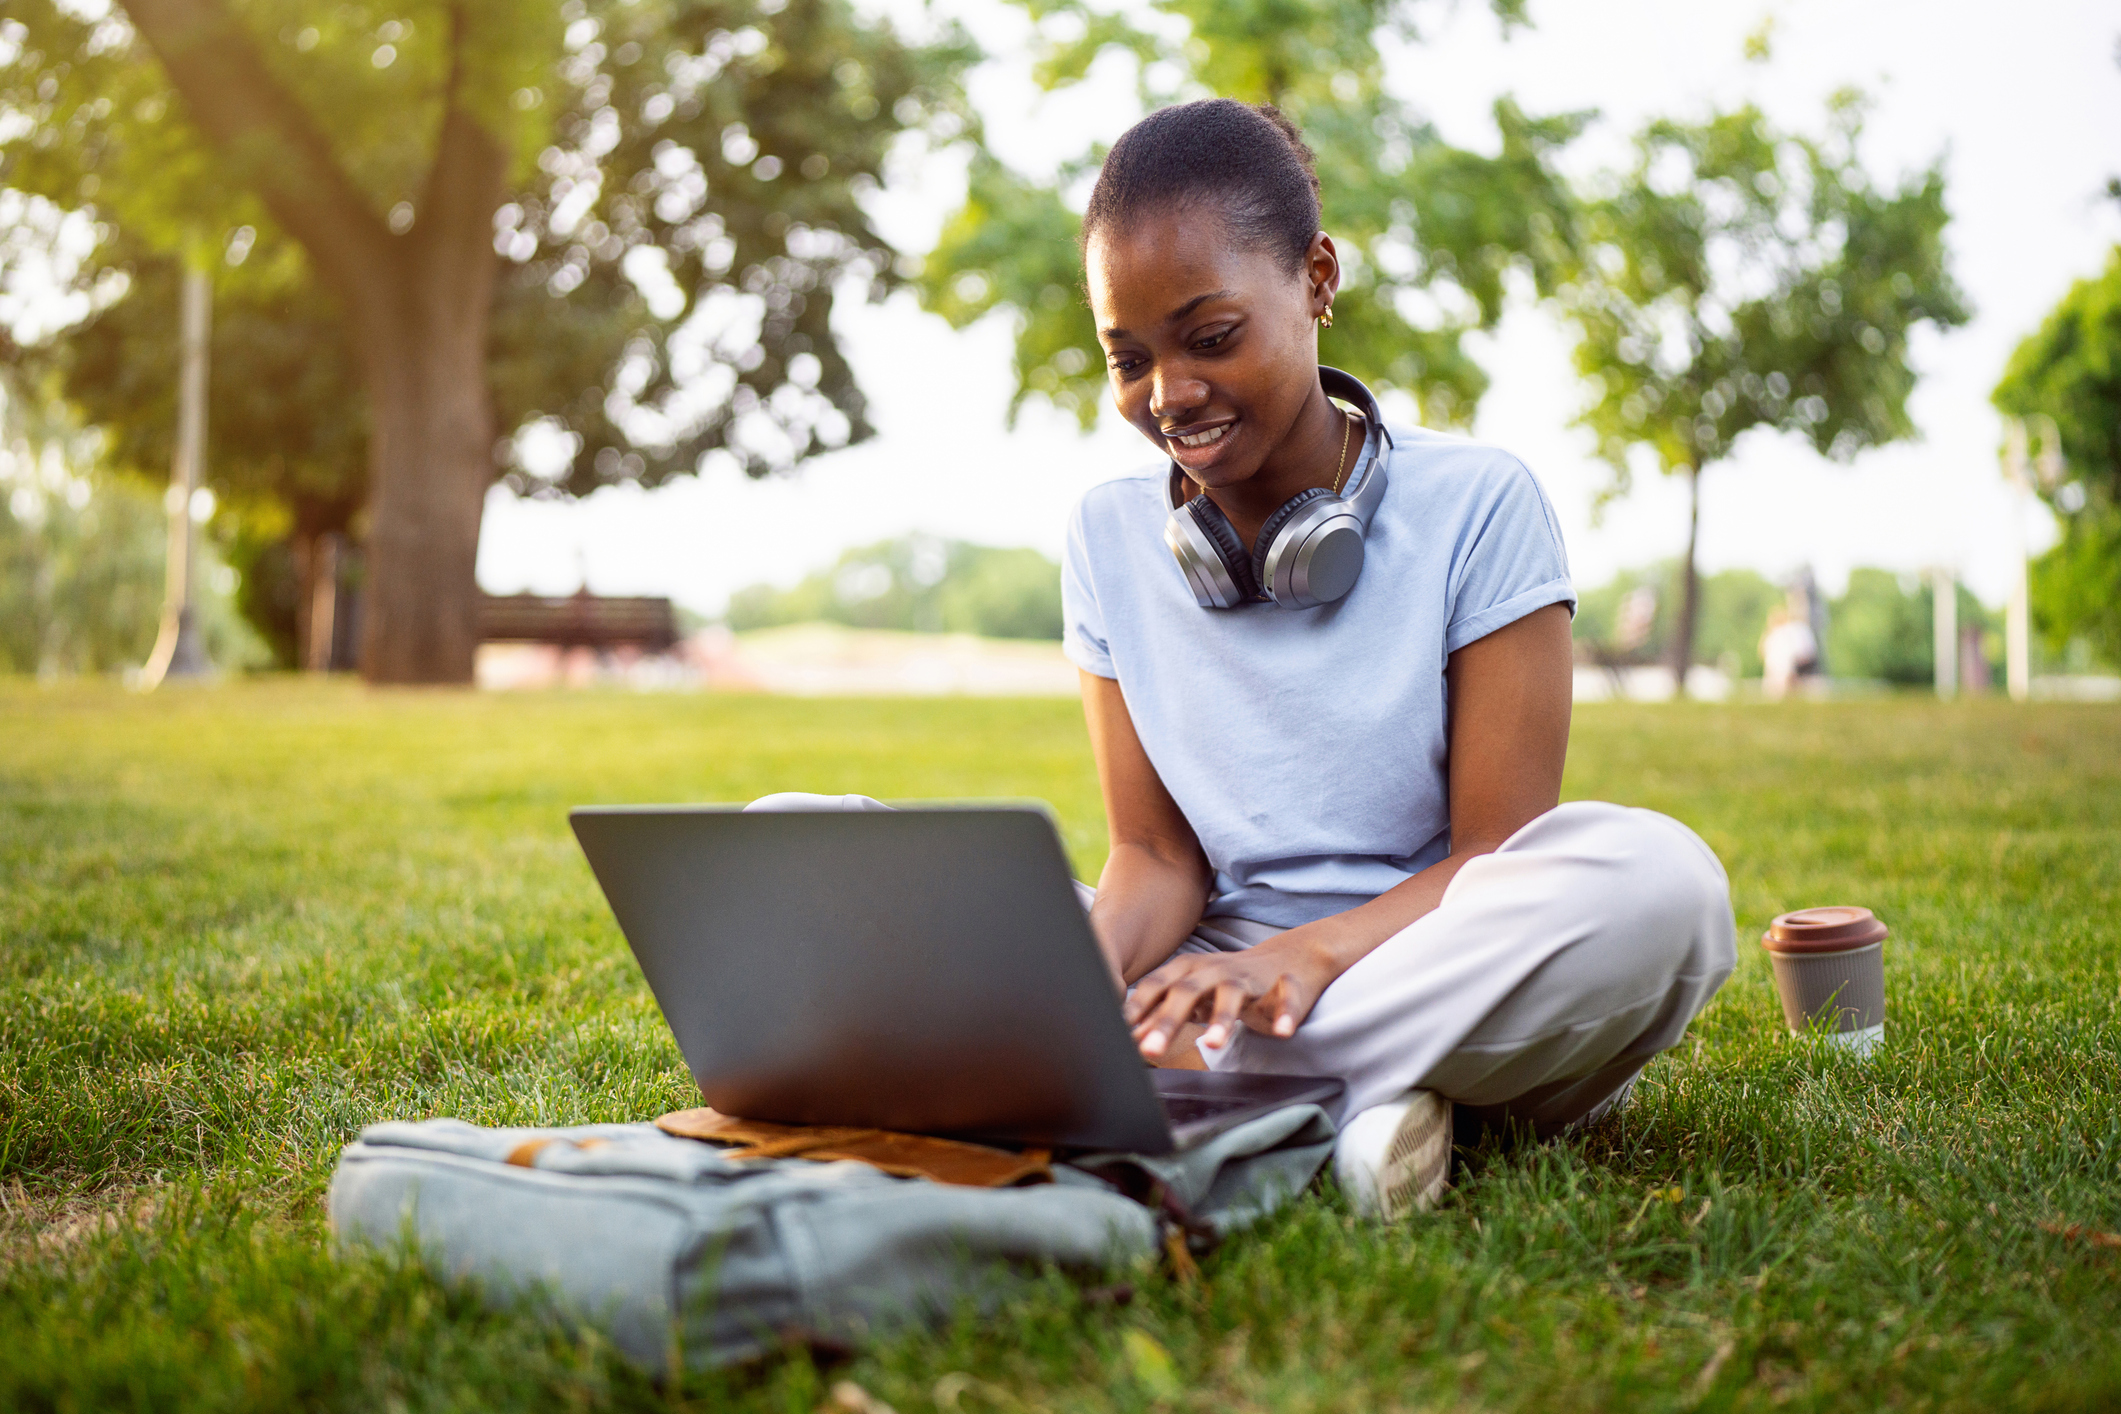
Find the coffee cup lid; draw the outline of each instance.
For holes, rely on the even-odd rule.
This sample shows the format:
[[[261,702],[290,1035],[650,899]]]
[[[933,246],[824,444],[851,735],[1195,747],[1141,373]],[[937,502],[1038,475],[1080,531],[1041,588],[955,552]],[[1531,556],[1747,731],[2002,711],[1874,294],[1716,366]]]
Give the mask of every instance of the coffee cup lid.
[[[1763,944],[1772,951],[1791,953],[1820,953],[1846,951],[1882,942],[1890,930],[1867,908],[1852,906],[1824,906],[1790,912],[1775,918],[1763,936]]]

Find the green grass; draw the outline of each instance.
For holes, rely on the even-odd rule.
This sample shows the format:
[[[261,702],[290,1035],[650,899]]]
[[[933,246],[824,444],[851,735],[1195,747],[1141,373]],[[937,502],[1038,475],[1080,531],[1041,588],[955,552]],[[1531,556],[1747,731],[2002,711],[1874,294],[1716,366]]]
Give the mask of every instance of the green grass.
[[[1001,1315],[898,1341],[825,1371],[800,1354],[658,1391],[598,1345],[483,1309],[398,1262],[328,1257],[320,1197],[338,1147],[368,1120],[450,1114],[489,1125],[642,1119],[688,1101],[684,1071],[564,827],[572,802],[738,799],[790,787],[901,796],[1041,796],[1057,807],[1079,870],[1092,878],[1102,856],[1101,814],[1075,705],[1053,701],[813,702],[733,697],[375,695],[347,685],[260,684],[154,696],[0,684],[0,1409],[688,1407],[811,1411],[845,1378],[901,1410],[2109,1408],[2121,1401],[2121,1253],[2089,1236],[2121,1229],[2121,710],[1891,701],[1737,708],[1600,706],[1578,712],[1567,793],[1663,808],[1698,827],[1731,868],[1741,929],[1740,970],[1679,1048],[1652,1066],[1626,1115],[1573,1142],[1474,1152],[1442,1209],[1391,1229],[1356,1225],[1329,1187],[1208,1261],[1198,1284],[1149,1277],[1123,1306],[1051,1277]],[[1891,921],[1889,1049],[1863,1067],[1784,1035],[1756,935],[1773,912],[1830,900],[1867,902]]]

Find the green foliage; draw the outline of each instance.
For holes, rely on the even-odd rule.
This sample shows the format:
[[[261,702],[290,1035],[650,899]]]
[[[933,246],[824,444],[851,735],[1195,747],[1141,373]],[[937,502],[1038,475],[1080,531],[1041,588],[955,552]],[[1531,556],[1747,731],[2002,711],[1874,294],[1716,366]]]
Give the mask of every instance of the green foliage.
[[[62,412],[40,404],[37,389],[13,377],[0,379],[0,673],[33,673],[42,677],[120,671],[144,664],[157,634],[165,589],[167,519],[161,497],[131,479],[75,472],[75,465],[95,465],[97,439],[70,426]],[[235,577],[202,533],[195,603],[208,656],[225,671],[259,666],[269,655],[238,616],[230,599]]]
[[[2109,507],[2121,502],[2121,247],[2114,249],[2101,275],[2076,281],[2039,328],[2015,349],[1993,396],[1998,409],[2011,416],[2047,415],[2055,420],[2068,473],[2060,484],[2039,488],[2052,506],[2067,515],[2072,501],[2082,505],[2095,497]],[[2071,484],[2082,488],[2083,502],[2066,491]]]
[[[1025,398],[1035,392],[1076,415],[1084,428],[1093,424],[1102,400],[1103,362],[1082,303],[1080,266],[1075,252],[1079,216],[1065,205],[1057,188],[1038,186],[982,151],[971,160],[966,203],[946,221],[934,252],[923,262],[920,288],[924,304],[960,329],[998,309],[1012,310],[1018,325],[1013,354],[1016,385],[1010,404],[1011,425]]]
[[[212,485],[222,499],[344,528],[366,497],[367,422],[357,369],[338,331],[336,313],[292,261],[287,283],[230,282],[214,308],[207,415]],[[108,253],[112,267],[127,275],[128,296],[70,331],[49,350],[70,400],[88,423],[105,431],[104,456],[113,467],[158,484],[167,480],[175,443],[181,262],[117,239]]]
[[[2079,643],[2090,650],[2087,665],[2115,669],[2121,660],[2121,524],[2121,512],[2094,513],[2086,509],[2066,520],[2062,541],[2029,565],[2029,590],[2036,623],[2050,648],[2059,655],[2070,656]]]
[[[1002,549],[974,546],[961,565],[954,565],[939,588],[940,619],[945,630],[999,638],[1057,640],[1064,636],[1058,565],[1035,550],[1024,548]]]
[[[1932,597],[1927,586],[1918,586],[1912,579],[1905,583],[1888,570],[1861,568],[1852,570],[1845,593],[1831,604],[1827,656],[1839,675],[1913,685],[1932,682],[1934,673]]]
[[[860,208],[899,133],[932,124],[954,134],[965,123],[956,75],[975,53],[958,31],[919,46],[835,0],[792,6],[770,0],[572,0],[556,9],[512,0],[399,5],[385,17],[353,7],[324,12],[292,0],[245,0],[230,7],[269,70],[330,139],[330,152],[369,207],[406,241],[436,194],[427,184],[445,96],[518,154],[511,192],[492,218],[505,265],[493,312],[488,377],[503,431],[548,418],[572,438],[573,456],[552,476],[510,461],[503,468],[519,491],[582,493],[608,481],[661,481],[719,449],[759,474],[868,435],[863,403],[829,325],[835,285],[849,276],[885,288],[893,281],[888,252]],[[165,466],[159,399],[128,381],[161,377],[162,316],[173,256],[213,261],[236,378],[279,356],[265,344],[308,347],[317,358],[281,411],[261,410],[256,441],[240,418],[215,439],[240,479],[274,460],[263,423],[313,417],[278,454],[293,491],[323,484],[338,498],[362,494],[341,453],[366,437],[343,311],[320,291],[307,261],[241,181],[242,156],[210,149],[123,15],[90,22],[56,0],[23,0],[0,27],[0,183],[95,212],[107,236],[83,283],[113,269],[132,274],[143,305],[103,335],[133,374],[99,357],[75,370],[80,393],[106,413],[138,404],[140,462]]]
[[[1584,211],[1585,258],[1562,301],[1580,334],[1575,360],[1595,396],[1578,421],[1592,430],[1616,477],[1609,496],[1627,491],[1637,448],[1648,449],[1660,470],[1693,472],[1728,454],[1739,437],[1756,427],[1801,434],[1822,454],[1845,461],[1861,450],[1914,434],[1905,403],[1917,375],[1908,360],[1908,336],[1917,324],[1954,328],[1969,316],[1946,267],[1944,180],[1939,165],[1886,189],[1875,185],[1859,163],[1860,106],[1847,95],[1835,103],[1827,133],[1820,139],[1778,132],[1750,105],[1696,123],[1654,122],[1636,139],[1636,165]]]
[[[726,621],[737,632],[817,620],[863,628],[971,633],[994,638],[1058,639],[1063,635],[1058,565],[1029,548],[1003,549],[913,535],[845,552],[831,570],[812,574],[788,591],[764,584],[737,591],[731,598]]]
[[[2121,663],[2121,248],[2114,250],[2101,276],[2076,282],[2039,329],[2017,346],[1992,397],[1999,409],[2012,416],[2053,418],[2067,469],[2061,482],[2039,489],[2062,523],[2062,541],[2032,566],[2032,605],[2044,634],[2058,651],[2069,639],[2082,635],[2110,662]]]
[[[1928,686],[1934,682],[1934,589],[1930,582],[1876,568],[1852,569],[1844,595],[1831,602],[1826,659],[1836,677],[1879,680],[1900,685]],[[1961,584],[1957,589],[1957,622],[1963,634],[1969,627],[2000,638],[2000,616],[1987,609]],[[1998,655],[1984,647],[1992,661]]]
[[[946,26],[933,44],[913,45],[840,0],[790,5],[772,0],[578,4],[566,8],[569,53],[556,72],[555,142],[538,155],[541,174],[496,216],[516,269],[494,323],[504,352],[495,362],[495,396],[516,419],[554,416],[583,440],[563,487],[573,493],[616,479],[653,481],[692,469],[703,452],[718,448],[759,474],[869,435],[863,400],[830,326],[835,283],[853,276],[878,297],[897,280],[890,253],[862,209],[901,133],[927,128],[954,136],[970,122],[957,77],[978,53],[961,30]],[[610,360],[600,377],[554,376],[539,345],[607,323],[612,305],[630,305],[627,327],[582,332],[582,344]],[[664,266],[686,302],[668,317],[651,318],[629,283],[628,261]],[[519,466],[512,477],[522,490],[544,485]],[[711,390],[724,377],[735,385],[717,404]]]
[[[1468,1150],[1440,1209],[1389,1229],[1356,1224],[1329,1182],[1204,1263],[1204,1282],[1134,1272],[1132,1300],[1052,1274],[1008,1306],[823,1367],[800,1352],[656,1390],[597,1342],[449,1291],[413,1264],[331,1256],[320,1195],[339,1147],[367,1121],[448,1113],[487,1125],[643,1119],[696,1093],[564,824],[575,801],[739,800],[794,784],[899,797],[1036,796],[1053,802],[1078,872],[1094,879],[1106,846],[1094,773],[1076,704],[1064,701],[835,701],[590,693],[513,696],[367,693],[349,684],[268,682],[182,695],[0,685],[0,1305],[0,1408],[817,1410],[842,1379],[898,1409],[1112,1414],[1175,1405],[1235,1409],[2104,1409],[2121,1397],[2113,1327],[2121,1269],[2094,1235],[2121,1230],[2121,1099],[2095,1079],[2121,1067],[2115,918],[2121,917],[2121,719],[2108,707],[1907,701],[1718,708],[1594,705],[1576,713],[1565,793],[1665,810],[1697,828],[1729,868],[1741,942],[1737,972],[1680,1047],[1651,1063],[1623,1115],[1561,1142]],[[1864,1066],[1786,1036],[1757,934],[1775,912],[1836,899],[1870,903],[1888,920],[1888,1047]]]
[[[1735,665],[1733,676],[1752,677],[1763,670],[1759,646],[1770,609],[1785,598],[1783,589],[1751,570],[1733,569],[1704,578],[1702,585],[1701,617],[1697,626],[1696,651],[1703,661]]]
[[[0,475],[0,490],[13,487],[6,504],[0,504],[0,673],[35,673],[43,677],[117,672],[144,664],[156,637],[164,594],[167,522],[160,498],[127,481],[104,478],[64,481],[56,492],[32,488]],[[232,597],[240,582],[203,534],[195,603],[207,656],[224,672],[265,665],[272,655],[238,611]]]
[[[277,266],[224,280],[213,313],[207,409],[210,481],[220,506],[215,525],[220,553],[241,576],[235,604],[274,660],[289,665],[296,659],[294,599],[298,595],[291,540],[352,529],[367,498],[368,423],[361,378],[332,307],[289,242],[279,243]],[[84,455],[141,486],[163,485],[174,455],[182,263],[121,231],[110,237],[100,257],[104,273],[121,276],[126,295],[95,310],[84,322],[18,356],[22,376],[58,391],[76,416],[100,434]]]
[[[1835,677],[1928,687],[1934,680],[1933,590],[1927,581],[1877,568],[1854,568],[1843,596],[1830,602],[1825,660]],[[1679,614],[1681,565],[1666,560],[1648,568],[1624,571],[1611,581],[1582,595],[1573,629],[1575,638],[1592,661],[1616,666],[1668,661]],[[1763,671],[1759,646],[1771,611],[1785,600],[1785,590],[1752,570],[1738,569],[1702,577],[1696,659],[1721,664],[1736,677],[1759,677]],[[1962,585],[1958,587],[1958,624],[1982,632],[1991,662],[2000,656],[2001,618]],[[1647,635],[1632,644],[1620,642],[1624,603],[1630,594],[1645,588],[1654,595],[1655,611]]]
[[[1467,331],[1492,327],[1501,314],[1506,278],[1522,271],[1542,293],[1551,291],[1568,263],[1572,199],[1553,164],[1558,151],[1581,130],[1586,114],[1533,119],[1506,98],[1495,106],[1502,151],[1492,158],[1450,146],[1414,110],[1385,92],[1377,36],[1384,27],[1414,35],[1406,6],[1378,0],[1155,0],[1155,23],[1142,25],[1077,0],[1022,0],[1041,28],[1037,79],[1049,92],[1080,81],[1100,55],[1116,51],[1133,56],[1143,107],[1211,95],[1275,104],[1302,126],[1318,160],[1326,226],[1342,252],[1345,279],[1321,356],[1374,384],[1412,392],[1433,424],[1468,424],[1488,380],[1461,345]],[[1075,242],[1080,217],[1064,194],[1093,172],[1103,153],[1092,149],[1066,165],[1051,183],[1031,180],[983,154],[974,159],[968,196],[921,269],[920,286],[925,304],[960,327],[1001,308],[1016,322],[1014,411],[1035,392],[1091,425],[1107,393],[1103,356],[1084,311]],[[1497,4],[1507,23],[1522,21],[1520,5]]]
[[[1572,632],[1596,662],[1617,665],[1668,661],[1680,609],[1679,562],[1667,559],[1645,569],[1623,571],[1605,585],[1582,594]],[[1753,570],[1734,569],[1701,578],[1701,601],[1696,636],[1696,657],[1702,662],[1722,665],[1735,677],[1759,677],[1763,669],[1759,646],[1770,610],[1784,599],[1785,591]],[[1655,597],[1655,611],[1647,635],[1631,645],[1620,642],[1622,605],[1630,594],[1645,586]]]
[[[46,675],[111,671],[143,664],[155,639],[163,596],[166,518],[156,497],[124,484],[99,487],[70,479],[50,490],[16,474],[0,481],[9,491],[8,505],[0,508],[0,671]]]

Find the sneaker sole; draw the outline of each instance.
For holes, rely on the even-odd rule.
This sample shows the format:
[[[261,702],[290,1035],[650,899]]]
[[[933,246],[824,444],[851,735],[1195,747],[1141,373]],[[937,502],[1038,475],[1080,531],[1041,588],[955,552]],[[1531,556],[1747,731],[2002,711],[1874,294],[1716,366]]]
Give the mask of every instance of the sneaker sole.
[[[1386,1148],[1378,1178],[1379,1216],[1389,1222],[1432,1206],[1448,1183],[1450,1153],[1452,1145],[1452,1102],[1428,1090],[1417,1093]]]

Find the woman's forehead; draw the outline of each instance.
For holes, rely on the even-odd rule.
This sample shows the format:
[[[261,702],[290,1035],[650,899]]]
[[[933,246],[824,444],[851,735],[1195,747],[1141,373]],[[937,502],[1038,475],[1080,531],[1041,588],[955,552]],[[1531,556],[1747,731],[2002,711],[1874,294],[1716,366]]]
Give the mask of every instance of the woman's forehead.
[[[1256,297],[1287,282],[1287,275],[1270,253],[1232,240],[1225,224],[1211,208],[1195,207],[1141,217],[1121,227],[1103,226],[1093,235],[1085,253],[1088,293],[1100,330],[1142,334],[1198,306],[1202,296]]]

